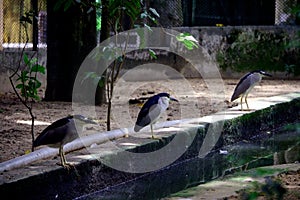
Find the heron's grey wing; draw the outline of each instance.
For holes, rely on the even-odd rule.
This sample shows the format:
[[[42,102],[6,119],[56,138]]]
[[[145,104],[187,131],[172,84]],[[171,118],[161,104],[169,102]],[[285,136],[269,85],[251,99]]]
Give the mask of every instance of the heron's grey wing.
[[[155,123],[159,118],[162,113],[163,110],[162,109],[161,105],[157,104],[156,104],[152,106],[151,107],[149,111],[149,116],[152,123]]]
[[[251,87],[251,76],[249,76],[248,74],[241,79],[240,80],[237,85],[231,98],[231,101],[233,101],[238,98],[244,93]]]
[[[67,132],[67,124],[70,123],[71,117],[65,117],[54,122],[45,129],[42,132],[35,140],[33,144],[34,147],[42,145],[53,144],[57,143],[62,141],[65,136]]]
[[[145,103],[141,109],[138,115],[134,129],[135,132],[137,132],[144,127],[150,124],[151,123],[151,119],[149,115],[150,110],[152,106],[158,103],[159,97],[158,95],[153,95],[155,96],[150,97]]]
[[[137,132],[144,127],[154,122],[158,119],[160,115],[160,111],[159,106],[158,104],[154,104],[146,109],[142,109],[139,114],[134,128],[134,131]]]

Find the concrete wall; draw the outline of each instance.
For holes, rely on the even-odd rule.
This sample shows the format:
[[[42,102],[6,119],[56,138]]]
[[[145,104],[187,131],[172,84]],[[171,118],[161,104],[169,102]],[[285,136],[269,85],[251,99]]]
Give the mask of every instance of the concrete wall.
[[[8,92],[13,92],[12,87],[9,80],[9,76],[13,73],[14,70],[18,68],[20,60],[20,57],[22,60],[21,65],[21,69],[25,67],[23,60],[21,51],[23,50],[18,48],[14,49],[13,48],[11,49],[3,49],[3,51],[0,51],[0,95],[2,95]],[[38,63],[41,65],[46,66],[47,59],[46,50],[47,49],[40,49],[37,55],[36,52],[25,50],[25,52],[28,56],[29,57],[33,56],[37,58],[38,58]],[[43,88],[45,88],[46,82],[46,74],[38,77],[38,79],[42,82]]]
[[[244,32],[255,31],[277,33],[284,33],[289,38],[295,38],[300,30],[300,27],[296,26],[228,26],[224,27],[177,27],[173,29],[179,32],[187,32],[192,34],[199,42],[201,47],[207,50],[213,61],[216,62],[216,58],[217,52],[225,46],[227,46],[230,41],[228,41],[228,35],[233,32]],[[126,61],[124,68],[127,69],[146,63],[149,63],[149,61],[156,63],[164,64],[172,67],[183,74],[186,77],[201,77],[200,73],[196,71],[194,67],[183,58],[179,56],[172,53],[160,50],[161,51],[156,51],[159,59],[155,60],[150,58],[149,54],[146,49],[144,52],[140,52],[138,53],[134,52],[130,54],[130,59]],[[240,78],[245,72],[238,73],[228,68],[226,71],[220,70],[221,74],[223,78]],[[272,73],[275,78],[286,78],[285,72],[278,72]],[[298,77],[292,77],[295,78],[300,78]]]

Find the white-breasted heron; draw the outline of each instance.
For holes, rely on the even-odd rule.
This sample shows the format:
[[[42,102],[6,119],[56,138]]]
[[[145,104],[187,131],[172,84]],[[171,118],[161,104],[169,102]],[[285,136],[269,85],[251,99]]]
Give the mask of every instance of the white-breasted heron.
[[[241,110],[243,110],[242,104],[243,98],[244,98],[248,111],[249,109],[247,98],[249,93],[253,88],[255,86],[261,81],[263,76],[267,76],[272,77],[272,75],[265,72],[265,71],[260,70],[256,70],[248,73],[241,78],[238,83],[231,98],[231,102],[239,98],[240,96]]]
[[[139,131],[146,126],[150,125],[152,137],[153,140],[155,137],[153,133],[153,124],[157,122],[163,112],[165,112],[169,105],[169,101],[177,101],[178,103],[178,100],[170,96],[170,94],[166,93],[159,93],[149,98],[145,103],[141,109],[139,113],[134,127],[134,131],[137,132]]]
[[[75,115],[71,116],[67,116],[69,117],[62,118],[54,122],[44,129],[38,136],[33,143],[33,147],[37,147],[42,145],[46,145],[50,147],[60,148],[59,149],[59,154],[61,162],[61,164],[64,168],[68,168],[72,165],[68,163],[67,163],[63,150],[64,145],[74,140],[79,137],[76,127],[81,128],[82,129],[84,124],[97,124],[97,123],[90,119],[81,115]]]

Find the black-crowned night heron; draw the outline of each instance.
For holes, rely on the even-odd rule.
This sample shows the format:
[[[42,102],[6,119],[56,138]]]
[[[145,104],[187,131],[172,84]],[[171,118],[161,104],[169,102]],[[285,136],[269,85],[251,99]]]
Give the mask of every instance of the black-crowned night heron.
[[[34,148],[35,147],[43,145],[48,145],[46,146],[52,147],[59,148],[59,154],[61,162],[61,165],[65,168],[67,168],[71,166],[71,164],[67,163],[63,150],[64,145],[74,140],[79,137],[78,134],[76,127],[80,128],[82,129],[84,124],[97,124],[97,123],[88,118],[81,115],[72,115],[74,116],[69,116],[58,120],[54,122],[44,129],[41,133],[35,140],[33,143]]]
[[[153,132],[153,124],[157,122],[163,112],[165,112],[169,105],[169,101],[177,101],[178,103],[178,100],[170,96],[170,94],[166,93],[159,93],[149,98],[145,103],[141,109],[138,115],[136,123],[134,129],[135,133],[139,131],[146,126],[150,125],[152,137],[153,140],[155,138]]]
[[[239,81],[237,85],[231,98],[231,102],[241,97],[240,104],[241,102],[241,110],[243,110],[242,103],[243,97],[245,100],[245,102],[247,106],[248,111],[249,109],[247,98],[249,93],[253,88],[255,86],[261,81],[263,76],[269,76],[269,77],[273,76],[261,70],[256,70],[251,72],[250,72],[243,76]]]

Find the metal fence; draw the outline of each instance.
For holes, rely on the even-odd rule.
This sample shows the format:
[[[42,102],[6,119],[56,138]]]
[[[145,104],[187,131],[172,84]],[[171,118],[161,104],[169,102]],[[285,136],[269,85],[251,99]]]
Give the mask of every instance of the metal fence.
[[[160,14],[159,20],[161,25],[165,27],[188,26],[215,26],[219,24],[222,25],[270,25],[295,24],[299,23],[295,17],[295,14],[291,13],[292,8],[299,4],[300,0],[254,0],[250,1],[238,0],[157,0],[150,0],[150,7],[154,7]],[[3,28],[0,32],[1,39],[0,44],[1,47],[16,47],[21,44],[26,42],[26,36],[25,31],[20,22],[20,17],[23,16],[32,9],[32,0],[2,0],[0,3],[0,8],[2,11],[0,17],[0,22],[3,26]],[[31,24],[27,24],[27,30],[29,34],[29,45],[32,45],[33,41],[34,31],[38,31],[38,45],[46,44],[47,38],[47,23],[46,0],[36,0],[38,3],[38,28],[34,30]]]
[[[235,26],[240,25],[265,25],[292,24],[296,24],[295,15],[290,12],[295,5],[300,2],[299,0],[254,0],[249,1],[239,0],[186,0],[182,1],[184,23],[185,26],[206,26],[227,25]]]
[[[293,8],[295,8],[298,3],[298,5],[300,4],[300,0],[276,0],[275,3],[275,24],[278,25],[283,25],[285,24],[290,25],[299,24],[298,17],[297,19],[295,13],[292,13]]]
[[[182,5],[183,0],[150,0],[150,4],[149,7],[157,9],[156,10],[160,16],[158,19],[159,24],[164,27],[178,27],[183,25],[183,14],[182,9],[183,3]]]
[[[21,17],[27,15],[25,14],[32,11],[32,7],[31,0],[4,0],[0,2],[3,10],[1,18],[2,18],[3,28],[1,37],[2,45],[3,47],[8,48],[12,47],[13,48],[18,47],[25,44],[28,38],[28,46],[32,46],[34,32],[32,24],[26,22],[26,27],[21,24],[20,19]],[[46,43],[46,29],[47,25],[46,4],[46,0],[37,0],[38,12],[38,27],[37,31],[39,36],[38,39],[38,44]],[[28,37],[27,39],[26,30],[28,34]]]

